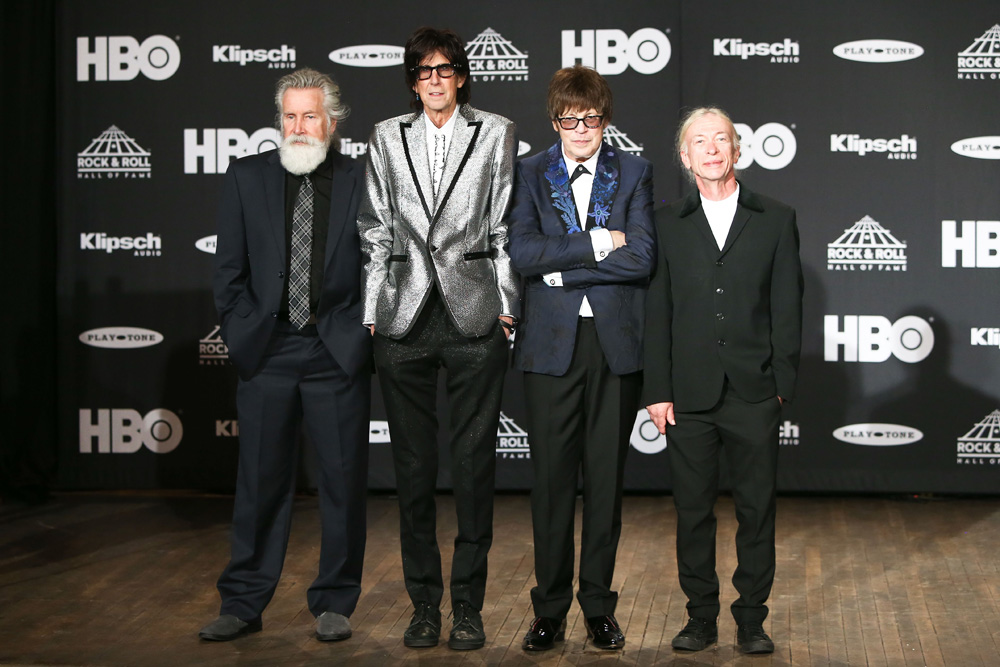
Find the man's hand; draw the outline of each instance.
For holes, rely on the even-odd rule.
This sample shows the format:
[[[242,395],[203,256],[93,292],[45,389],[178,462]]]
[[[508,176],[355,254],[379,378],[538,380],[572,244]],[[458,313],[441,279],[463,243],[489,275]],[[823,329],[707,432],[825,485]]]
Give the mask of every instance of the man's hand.
[[[370,325],[368,325],[368,327],[372,336],[374,335],[375,327],[374,323]]]
[[[676,425],[673,402],[664,402],[645,406],[654,424],[662,435],[666,433],[666,424]]]
[[[614,251],[626,244],[626,240],[625,235],[623,232],[616,230],[609,230],[611,235],[614,247]]]
[[[513,318],[508,316],[499,316],[499,318],[502,322],[506,322],[508,325],[513,326]],[[510,338],[512,331],[509,327],[502,327],[506,337],[508,339]]]

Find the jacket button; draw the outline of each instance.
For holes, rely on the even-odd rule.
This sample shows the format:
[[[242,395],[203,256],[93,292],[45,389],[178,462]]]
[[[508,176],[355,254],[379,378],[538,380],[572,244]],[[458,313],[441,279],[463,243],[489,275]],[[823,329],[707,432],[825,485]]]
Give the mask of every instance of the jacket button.
[[[726,344],[725,340],[723,339],[719,339],[718,341],[718,345],[721,346],[725,346]]]
[[[718,320],[724,320],[725,318],[724,314],[722,313],[717,313],[716,317],[717,317]]]
[[[279,279],[283,279],[284,277],[284,273],[283,271],[279,271],[277,275]]]
[[[436,245],[432,245],[431,244],[430,249],[432,252],[436,252],[438,251],[438,247]]]
[[[724,289],[720,287],[716,289],[716,293],[718,294],[722,294],[724,293]]]
[[[277,318],[278,316],[278,312],[276,311],[272,311],[271,314],[272,318]]]
[[[724,265],[724,263],[722,260],[718,260],[716,263],[716,265],[720,267]]]

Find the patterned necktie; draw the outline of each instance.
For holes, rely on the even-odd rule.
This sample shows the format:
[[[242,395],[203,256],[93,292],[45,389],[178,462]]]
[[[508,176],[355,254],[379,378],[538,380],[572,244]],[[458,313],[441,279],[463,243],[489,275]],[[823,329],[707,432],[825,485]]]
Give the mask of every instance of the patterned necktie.
[[[440,133],[435,133],[434,140],[434,156],[432,168],[432,175],[434,195],[437,196],[439,188],[443,175],[445,158],[445,136]]]
[[[585,174],[589,174],[590,173],[583,164],[579,164],[570,178],[569,182],[570,186],[580,177]],[[577,206],[577,216],[581,231],[585,227],[584,222],[587,214],[581,216],[579,210],[579,206]],[[575,202],[575,195],[574,200]]]
[[[301,186],[294,205],[292,220],[292,238],[289,280],[289,320],[301,330],[308,321],[310,313],[310,279],[313,237],[312,231],[314,190],[310,179],[306,175]]]

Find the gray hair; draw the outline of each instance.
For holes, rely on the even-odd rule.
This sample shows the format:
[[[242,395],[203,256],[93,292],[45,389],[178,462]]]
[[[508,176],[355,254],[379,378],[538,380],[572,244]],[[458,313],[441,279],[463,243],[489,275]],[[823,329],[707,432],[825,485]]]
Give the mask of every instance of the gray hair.
[[[276,84],[275,101],[277,110],[276,125],[280,132],[282,128],[283,97],[289,89],[301,89],[318,88],[322,91],[324,111],[328,121],[341,121],[347,117],[350,111],[349,107],[342,102],[340,96],[340,88],[329,75],[324,74],[310,68],[303,68],[292,72],[282,77]]]
[[[680,155],[685,152],[684,142],[685,136],[692,125],[700,119],[708,115],[715,115],[727,123],[731,129],[734,152],[740,150],[740,137],[731,118],[727,112],[719,107],[711,106],[695,107],[687,112],[682,119],[675,138],[676,159],[680,162]],[[684,168],[685,173],[689,181],[694,182],[694,175],[690,169]]]

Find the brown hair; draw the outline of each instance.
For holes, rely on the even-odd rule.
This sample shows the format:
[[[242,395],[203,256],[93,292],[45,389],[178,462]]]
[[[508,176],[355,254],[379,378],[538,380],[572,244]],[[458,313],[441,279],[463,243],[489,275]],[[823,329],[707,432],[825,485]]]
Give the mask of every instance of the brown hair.
[[[559,69],[553,76],[549,83],[547,99],[547,113],[553,121],[561,114],[573,109],[584,111],[594,108],[598,115],[603,115],[605,124],[609,124],[612,118],[613,102],[611,90],[606,80],[593,69],[580,65]]]

